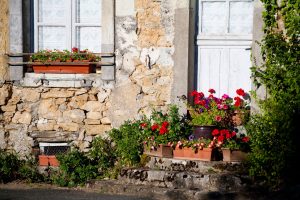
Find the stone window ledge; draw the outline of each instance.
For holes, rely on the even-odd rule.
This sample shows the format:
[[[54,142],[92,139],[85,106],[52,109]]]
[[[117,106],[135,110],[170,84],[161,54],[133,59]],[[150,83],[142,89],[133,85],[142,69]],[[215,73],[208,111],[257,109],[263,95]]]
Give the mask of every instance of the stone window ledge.
[[[48,87],[52,87],[67,88],[74,87],[72,88],[91,87],[104,87],[102,86],[111,87],[112,83],[112,81],[108,81],[104,80],[101,78],[101,74],[45,74],[29,73],[25,73],[25,77],[20,81],[21,86],[26,87],[41,87],[39,86]]]

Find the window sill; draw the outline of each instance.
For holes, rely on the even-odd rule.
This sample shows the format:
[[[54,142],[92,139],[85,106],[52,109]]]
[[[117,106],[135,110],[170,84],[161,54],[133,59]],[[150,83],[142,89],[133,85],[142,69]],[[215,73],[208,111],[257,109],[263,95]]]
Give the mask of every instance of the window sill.
[[[45,74],[29,73],[25,73],[25,76],[21,82],[21,85],[25,87],[41,87],[39,86],[50,87],[68,88],[72,87],[74,88],[89,87],[99,87],[103,86],[105,81],[101,79],[101,73],[91,74]]]

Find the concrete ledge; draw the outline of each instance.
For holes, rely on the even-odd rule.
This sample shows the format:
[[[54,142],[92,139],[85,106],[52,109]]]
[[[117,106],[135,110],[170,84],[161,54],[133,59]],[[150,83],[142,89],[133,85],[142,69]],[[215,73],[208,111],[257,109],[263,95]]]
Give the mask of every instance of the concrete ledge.
[[[67,88],[74,87],[72,88],[91,87],[101,87],[108,83],[106,83],[101,79],[101,75],[97,74],[43,74],[29,73],[25,73],[25,78],[21,81],[21,85],[24,87],[37,87],[42,86],[46,87]]]

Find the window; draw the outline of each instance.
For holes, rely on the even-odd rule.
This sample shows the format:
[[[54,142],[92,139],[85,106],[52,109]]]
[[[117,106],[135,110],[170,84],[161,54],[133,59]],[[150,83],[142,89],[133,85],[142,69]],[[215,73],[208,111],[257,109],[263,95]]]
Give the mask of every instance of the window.
[[[75,46],[81,49],[88,49],[94,52],[101,52],[101,37],[102,29],[101,25],[102,11],[102,0],[34,0],[34,50],[37,51],[43,49],[70,49]]]
[[[197,73],[197,90],[207,92],[209,88],[214,88],[219,96],[225,93],[229,94],[231,96],[235,96],[235,89],[242,88],[247,91],[251,90],[251,81],[250,77],[251,73],[250,69],[251,65],[250,54],[250,48],[252,44],[253,10],[253,4],[252,0],[199,0],[198,15],[199,16],[198,33],[196,41],[198,54]]]

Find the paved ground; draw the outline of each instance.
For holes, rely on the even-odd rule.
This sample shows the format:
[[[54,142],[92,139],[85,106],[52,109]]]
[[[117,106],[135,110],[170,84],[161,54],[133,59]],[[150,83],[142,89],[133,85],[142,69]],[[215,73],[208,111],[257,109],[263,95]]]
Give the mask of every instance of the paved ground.
[[[17,183],[19,184],[10,184],[0,185],[0,200],[150,200],[153,198],[144,198],[136,196],[114,195],[104,194],[91,191],[84,189],[79,189],[57,188],[53,186],[41,185],[35,185],[37,184],[31,185],[23,184]]]

